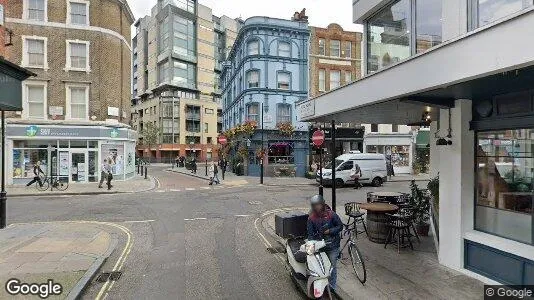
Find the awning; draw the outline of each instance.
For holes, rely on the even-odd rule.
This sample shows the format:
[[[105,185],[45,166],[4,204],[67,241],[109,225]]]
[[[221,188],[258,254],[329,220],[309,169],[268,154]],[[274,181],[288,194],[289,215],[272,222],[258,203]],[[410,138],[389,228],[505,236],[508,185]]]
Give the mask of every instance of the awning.
[[[429,147],[430,139],[430,131],[428,130],[419,130],[417,135],[416,138],[416,148],[427,148]]]

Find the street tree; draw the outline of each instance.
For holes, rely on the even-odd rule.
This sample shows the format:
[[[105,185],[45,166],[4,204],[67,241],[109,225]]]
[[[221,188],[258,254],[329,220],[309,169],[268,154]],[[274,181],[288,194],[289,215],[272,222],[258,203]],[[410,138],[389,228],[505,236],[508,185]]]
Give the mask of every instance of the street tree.
[[[159,127],[154,124],[149,122],[144,127],[141,133],[143,138],[143,145],[147,147],[150,149],[152,145],[156,145],[158,143],[160,134],[161,131]]]

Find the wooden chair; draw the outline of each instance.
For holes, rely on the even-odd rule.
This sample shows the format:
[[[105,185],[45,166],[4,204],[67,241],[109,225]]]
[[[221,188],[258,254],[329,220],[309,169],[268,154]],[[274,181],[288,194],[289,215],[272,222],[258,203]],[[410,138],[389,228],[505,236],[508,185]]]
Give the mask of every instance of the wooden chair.
[[[411,235],[409,231],[410,226],[406,221],[405,216],[398,214],[386,214],[387,218],[387,222],[388,232],[384,248],[387,248],[387,244],[397,244],[397,250],[400,254],[400,248],[406,246],[405,239],[407,240],[409,246],[413,251],[413,245],[411,241]]]

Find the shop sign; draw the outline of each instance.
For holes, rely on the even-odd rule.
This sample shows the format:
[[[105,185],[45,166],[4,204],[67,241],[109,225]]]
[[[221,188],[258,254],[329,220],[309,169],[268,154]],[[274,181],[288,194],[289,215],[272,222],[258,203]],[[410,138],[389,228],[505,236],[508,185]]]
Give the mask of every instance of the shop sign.
[[[304,118],[311,117],[315,115],[315,99],[312,99],[308,101],[300,104],[298,107],[299,107],[299,115],[301,121],[303,117]]]
[[[135,134],[131,134],[129,130],[125,129],[111,128],[87,127],[71,127],[65,126],[55,127],[35,125],[28,126],[7,126],[6,131],[7,135],[11,137],[21,137],[23,136],[31,138],[46,137],[54,138],[67,137],[99,138],[126,139],[130,139],[131,137],[135,137]]]
[[[119,108],[117,107],[108,107],[108,114],[109,116],[113,116],[118,117],[119,115]]]
[[[64,112],[63,111],[63,107],[61,106],[50,106],[49,109],[49,115],[54,116],[63,116]]]

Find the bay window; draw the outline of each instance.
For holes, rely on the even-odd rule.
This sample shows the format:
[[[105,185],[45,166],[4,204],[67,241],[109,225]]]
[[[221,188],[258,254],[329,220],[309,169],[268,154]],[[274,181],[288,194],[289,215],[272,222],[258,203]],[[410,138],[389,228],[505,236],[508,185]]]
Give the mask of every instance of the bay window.
[[[260,54],[259,47],[259,40],[251,40],[253,41],[249,41],[247,45],[247,51],[248,55],[258,55]]]
[[[259,86],[259,71],[257,70],[250,70],[249,72],[248,70],[246,77],[247,83],[247,87],[250,88],[258,88]]]
[[[247,106],[247,118],[250,122],[251,121],[259,122],[259,103],[252,103]]]
[[[173,15],[173,32],[174,36],[173,41],[173,53],[178,55],[192,58],[196,57],[195,48],[196,42],[194,37],[195,35],[194,30],[195,32],[193,21],[187,19],[177,15]],[[166,36],[169,32],[164,32]]]

